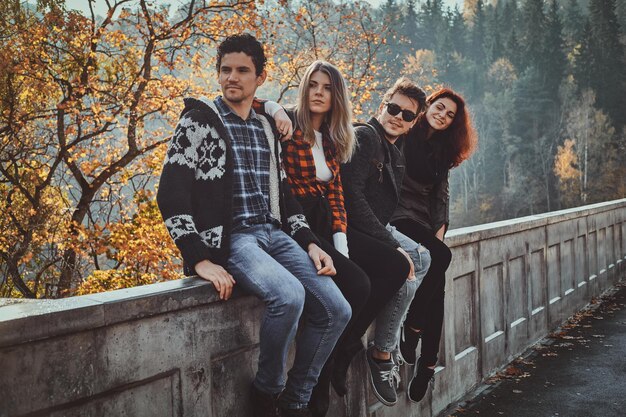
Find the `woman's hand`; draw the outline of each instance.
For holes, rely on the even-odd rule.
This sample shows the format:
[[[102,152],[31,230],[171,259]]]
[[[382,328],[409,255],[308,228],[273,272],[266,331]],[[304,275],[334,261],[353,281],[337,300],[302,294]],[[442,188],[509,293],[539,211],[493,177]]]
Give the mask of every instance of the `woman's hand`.
[[[318,246],[314,243],[310,243],[308,247],[308,255],[312,260],[317,270],[317,275],[325,275],[332,276],[336,275],[336,271],[333,264],[332,258]]]
[[[275,113],[274,118],[277,129],[281,136],[280,139],[282,141],[287,140],[291,138],[293,133],[293,125],[285,110],[281,108],[278,112]]]

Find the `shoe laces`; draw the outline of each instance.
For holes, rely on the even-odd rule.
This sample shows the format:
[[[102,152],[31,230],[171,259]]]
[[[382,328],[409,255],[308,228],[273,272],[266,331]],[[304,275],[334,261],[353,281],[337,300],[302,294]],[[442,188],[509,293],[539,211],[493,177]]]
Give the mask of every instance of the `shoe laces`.
[[[400,364],[394,364],[394,365],[390,372],[393,379],[393,383],[395,383],[395,387],[397,390],[400,384],[401,380],[401,379],[399,371],[400,367]]]
[[[402,355],[400,350],[399,347],[394,351],[395,361],[393,362],[396,362],[398,367],[404,365],[406,362]]]
[[[379,373],[382,381],[387,381],[391,387],[397,388],[401,380],[399,372],[399,366],[395,364],[388,370],[380,370]]]

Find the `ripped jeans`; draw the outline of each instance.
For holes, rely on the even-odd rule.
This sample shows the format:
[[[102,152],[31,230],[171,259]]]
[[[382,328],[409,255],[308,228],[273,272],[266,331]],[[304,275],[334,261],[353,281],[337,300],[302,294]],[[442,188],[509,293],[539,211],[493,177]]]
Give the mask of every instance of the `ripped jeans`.
[[[415,272],[415,279],[407,280],[394,296],[379,313],[376,319],[376,323],[374,341],[374,345],[380,352],[392,352],[397,349],[399,341],[401,327],[418,287],[426,274],[431,262],[430,252],[423,246],[415,242],[398,231],[392,225],[386,225],[387,229],[392,233],[394,238],[399,242],[401,246],[409,255],[413,261]]]

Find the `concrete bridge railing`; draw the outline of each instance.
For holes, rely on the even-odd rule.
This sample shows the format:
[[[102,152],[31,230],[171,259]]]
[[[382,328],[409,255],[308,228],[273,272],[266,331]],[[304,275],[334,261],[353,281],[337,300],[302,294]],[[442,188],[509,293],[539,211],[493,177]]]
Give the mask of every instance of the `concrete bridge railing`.
[[[212,286],[195,278],[182,280],[68,299],[27,301],[0,307],[0,416],[95,416],[186,416],[249,416],[248,393],[258,354],[259,319],[264,307],[253,297],[238,296],[227,302],[220,302]],[[487,377],[624,276],[626,253],[626,199],[451,231],[447,241],[453,252],[453,261],[447,276],[445,330],[434,388],[419,405],[409,403],[404,395],[394,408],[384,407],[371,395],[367,381],[364,356],[356,358],[349,376],[351,385],[349,395],[342,399],[333,394],[329,416],[435,416]],[[401,390],[405,390],[409,370],[404,369]]]

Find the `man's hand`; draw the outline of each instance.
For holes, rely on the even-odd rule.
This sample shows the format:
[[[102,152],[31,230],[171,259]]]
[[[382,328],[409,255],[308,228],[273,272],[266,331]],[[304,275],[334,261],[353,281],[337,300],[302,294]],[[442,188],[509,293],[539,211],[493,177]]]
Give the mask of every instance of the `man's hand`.
[[[405,250],[398,246],[397,250],[404,255],[409,262],[410,266],[409,276],[408,274],[407,280],[412,280],[416,279],[415,274],[415,269],[414,264],[410,256]]]
[[[293,133],[293,126],[291,120],[288,116],[284,109],[281,108],[274,116],[275,123],[278,131],[281,135],[280,140],[282,141],[287,140],[291,138]]]
[[[318,246],[314,243],[310,243],[308,246],[308,255],[312,260],[317,270],[318,275],[325,275],[332,276],[336,275],[336,271],[333,264],[332,258]]]
[[[208,260],[204,260],[194,265],[195,272],[202,278],[213,283],[213,284],[220,295],[220,299],[225,300],[229,299],[232,293],[232,289],[235,281],[231,275],[221,266],[213,263]]]

